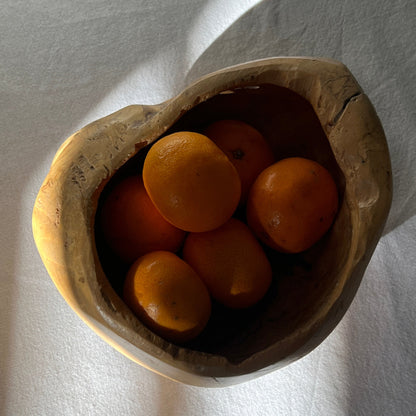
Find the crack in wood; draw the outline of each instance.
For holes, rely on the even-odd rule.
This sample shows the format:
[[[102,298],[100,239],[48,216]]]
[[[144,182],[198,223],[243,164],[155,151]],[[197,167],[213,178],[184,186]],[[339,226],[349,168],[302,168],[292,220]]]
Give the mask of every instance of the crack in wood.
[[[338,121],[339,120],[346,109],[349,103],[355,99],[357,97],[361,95],[361,93],[360,91],[355,93],[345,100],[341,109],[335,116],[331,125],[334,126]]]

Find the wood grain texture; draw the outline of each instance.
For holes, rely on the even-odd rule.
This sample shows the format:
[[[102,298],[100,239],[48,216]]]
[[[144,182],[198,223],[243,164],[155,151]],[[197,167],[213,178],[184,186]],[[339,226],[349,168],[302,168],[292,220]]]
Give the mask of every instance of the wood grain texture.
[[[33,212],[33,234],[41,257],[53,281],[64,298],[86,323],[113,347],[145,367],[174,380],[195,385],[211,387],[230,385],[254,378],[288,364],[311,351],[331,332],[349,307],[380,236],[390,207],[392,192],[391,171],[388,148],[381,124],[370,102],[346,67],[338,62],[325,59],[301,58],[272,58],[231,67],[203,77],[174,98],[157,106],[132,105],[88,125],[67,139],[57,153],[37,197]],[[176,346],[156,336],[139,322],[121,300],[102,268],[95,240],[94,223],[100,194],[111,178],[146,147],[166,132],[186,126],[192,127],[193,120],[205,121],[223,115],[221,108],[230,113],[230,106],[235,108],[235,114],[250,119],[265,133],[274,149],[284,155],[298,150],[319,159],[330,168],[336,178],[342,198],[340,210],[330,233],[318,247],[298,258],[301,262],[288,265],[276,288],[256,313],[255,318],[234,337],[215,344],[212,337],[198,344],[185,347]],[[285,138],[274,133],[290,115],[285,115],[285,106],[279,107],[279,96],[290,102],[292,92],[300,96],[316,117],[316,138],[298,142],[291,136],[297,127],[296,117],[285,128]],[[250,98],[257,99],[262,112],[244,109],[241,103]],[[276,265],[282,259],[276,254]],[[301,267],[309,261],[310,267]]]

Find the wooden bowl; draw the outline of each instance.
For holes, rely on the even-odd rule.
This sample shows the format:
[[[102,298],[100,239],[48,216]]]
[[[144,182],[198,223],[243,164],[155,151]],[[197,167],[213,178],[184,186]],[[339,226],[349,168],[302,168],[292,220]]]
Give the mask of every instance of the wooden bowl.
[[[305,355],[323,341],[339,322],[352,301],[383,228],[390,207],[392,190],[389,152],[381,124],[369,100],[346,67],[341,63],[326,59],[300,58],[274,58],[244,64],[222,70],[203,77],[174,98],[159,105],[132,105],[86,126],[66,140],[57,153],[36,200],[33,213],[33,233],[42,260],[62,296],[83,320],[108,343],[134,361],[166,377],[189,384],[210,387],[231,385],[254,378],[279,368]],[[95,218],[104,193],[120,178],[132,172],[139,173],[147,148],[160,136],[178,130],[200,131],[207,123],[222,118],[241,119],[255,126],[270,142],[278,159],[296,155],[315,159],[330,170],[336,181],[340,196],[340,210],[329,233],[313,248],[298,255],[285,255],[269,252],[274,271],[274,282],[265,299],[253,308],[238,312],[230,312],[216,305],[207,328],[197,340],[185,346],[174,345],[153,334],[128,309],[119,296],[123,275],[103,243],[99,231],[95,229]]]

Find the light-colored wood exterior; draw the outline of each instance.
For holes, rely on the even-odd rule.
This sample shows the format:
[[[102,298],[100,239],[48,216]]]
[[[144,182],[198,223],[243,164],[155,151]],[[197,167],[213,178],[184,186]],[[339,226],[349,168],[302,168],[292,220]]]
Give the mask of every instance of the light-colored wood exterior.
[[[153,371],[175,380],[194,385],[212,387],[230,385],[254,378],[283,366],[303,356],[324,340],[343,316],[352,300],[381,233],[390,207],[392,191],[389,152],[381,124],[370,102],[346,67],[333,60],[306,58],[273,58],[248,63],[219,71],[202,78],[171,100],[156,106],[133,105],[92,123],[68,138],[58,151],[37,197],[33,213],[33,230],[35,241],[43,261],[53,281],[64,298],[83,320],[106,341],[128,357]],[[288,88],[306,99],[315,111],[345,182],[341,208],[316,270],[330,275],[331,283],[316,297],[317,301],[283,338],[266,343],[254,353],[239,360],[231,361],[222,355],[195,351],[170,344],[153,334],[136,319],[110,286],[98,261],[94,238],[94,218],[100,191],[116,171],[142,148],[155,140],[192,108],[224,91],[243,86],[269,84]]]

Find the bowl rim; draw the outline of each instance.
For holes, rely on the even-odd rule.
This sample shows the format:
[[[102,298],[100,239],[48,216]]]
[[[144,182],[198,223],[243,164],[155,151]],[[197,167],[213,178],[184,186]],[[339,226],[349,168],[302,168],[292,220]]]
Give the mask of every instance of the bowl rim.
[[[235,384],[270,372],[304,356],[323,341],[335,327],[345,313],[354,296],[384,226],[391,203],[392,192],[390,159],[386,139],[380,122],[371,103],[345,65],[332,59],[301,57],[276,57],[248,62],[223,69],[201,77],[175,97],[158,105],[131,105],[85,126],[66,140],[56,153],[49,172],[40,188],[33,210],[32,224],[34,238],[39,252],[49,274],[62,296],[83,321],[107,342],[130,359],[155,372],[177,381],[200,386],[213,387]],[[202,102],[222,92],[244,85],[255,85],[267,82],[290,89],[309,101],[316,113],[342,171],[344,166],[352,173],[347,179],[345,199],[347,204],[354,204],[356,211],[352,219],[354,240],[337,289],[328,305],[307,326],[280,345],[275,344],[238,364],[231,363],[223,357],[198,352],[199,363],[184,348],[176,347],[151,336],[144,337],[137,332],[137,323],[132,322],[122,304],[104,294],[111,288],[102,288],[102,272],[93,267],[96,261],[93,218],[99,193],[103,186],[122,165],[142,148],[157,139],[183,114]],[[366,163],[362,163],[362,157],[348,141],[352,135],[359,136],[370,151],[366,152]],[[364,175],[371,183],[372,199],[363,191],[360,179]],[[112,157],[110,165],[96,150],[97,143]],[[120,320],[114,321],[114,311],[121,309]],[[345,127],[353,119],[357,121],[347,133]],[[77,224],[75,229],[69,229],[71,224]],[[337,139],[341,136],[347,137],[344,141]]]

